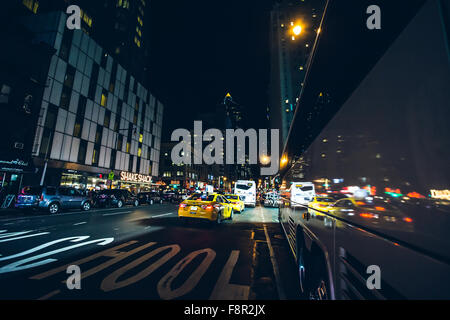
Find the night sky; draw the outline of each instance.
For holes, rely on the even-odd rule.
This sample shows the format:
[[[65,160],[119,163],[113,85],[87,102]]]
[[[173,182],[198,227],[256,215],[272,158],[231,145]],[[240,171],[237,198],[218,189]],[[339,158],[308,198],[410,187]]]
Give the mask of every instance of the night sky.
[[[150,80],[152,91],[165,105],[163,131],[163,141],[168,141],[173,130],[177,128],[192,129],[194,120],[199,119],[199,115],[212,109],[223,100],[226,93],[230,92],[234,99],[244,106],[244,127],[265,128],[265,110],[268,105],[268,88],[270,72],[269,39],[270,11],[273,0],[248,0],[180,1],[152,0],[150,11],[150,33],[151,69]]]

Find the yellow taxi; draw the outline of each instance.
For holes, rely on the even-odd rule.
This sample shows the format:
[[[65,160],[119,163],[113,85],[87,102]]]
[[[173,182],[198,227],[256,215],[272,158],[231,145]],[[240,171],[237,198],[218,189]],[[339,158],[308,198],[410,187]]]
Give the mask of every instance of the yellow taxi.
[[[219,224],[226,219],[232,220],[234,211],[231,203],[223,195],[217,194],[212,194],[208,195],[202,194],[195,194],[180,203],[178,211],[178,218],[183,219],[190,218],[207,220],[215,222]]]
[[[314,215],[319,216],[323,215],[323,213],[327,213],[332,209],[332,205],[337,201],[340,199],[345,198],[345,196],[336,194],[326,194],[322,195],[316,195],[311,202],[308,203],[308,213],[314,216]]]
[[[225,198],[229,201],[234,211],[237,212],[241,213],[242,212],[245,210],[245,204],[238,195],[230,194],[224,194]]]

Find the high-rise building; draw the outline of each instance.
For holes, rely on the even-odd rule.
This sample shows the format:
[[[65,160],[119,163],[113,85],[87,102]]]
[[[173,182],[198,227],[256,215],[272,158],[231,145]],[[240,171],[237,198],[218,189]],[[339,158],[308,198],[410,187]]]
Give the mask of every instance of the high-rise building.
[[[242,108],[238,103],[234,101],[230,93],[227,93],[222,104],[222,108],[224,109],[225,113],[225,122],[226,120],[225,127],[227,129],[233,129],[242,128],[242,112],[241,108]]]
[[[271,32],[270,36],[271,50],[270,108],[270,117],[271,127],[280,129],[280,152],[287,138],[289,130],[299,99],[300,94],[303,86],[310,54],[313,48],[316,37],[319,32],[320,23],[326,0],[304,0],[300,1],[280,0],[276,2],[271,13]]]
[[[149,16],[147,0],[33,0],[23,0],[22,3],[27,9],[35,14],[57,11],[66,11],[70,5],[78,5],[81,10],[81,29],[92,38],[101,46],[117,61],[122,65],[138,79],[146,84],[146,75],[148,71],[148,64],[149,50],[147,38],[149,34],[146,19]]]
[[[122,64],[84,30],[69,30],[66,26],[67,15],[61,11],[44,12],[30,15],[22,18],[25,25],[33,31],[36,43],[43,42],[48,44],[57,51],[52,57],[47,73],[47,80],[39,112],[32,151],[35,165],[39,169],[37,183],[47,167],[44,183],[54,185],[71,185],[81,188],[89,188],[107,185],[118,187],[134,184],[140,186],[142,181],[149,181],[148,176],[157,176],[159,169],[159,156],[163,110],[163,104],[155,98],[142,82],[138,80],[128,68]],[[127,175],[133,172],[137,175]]]

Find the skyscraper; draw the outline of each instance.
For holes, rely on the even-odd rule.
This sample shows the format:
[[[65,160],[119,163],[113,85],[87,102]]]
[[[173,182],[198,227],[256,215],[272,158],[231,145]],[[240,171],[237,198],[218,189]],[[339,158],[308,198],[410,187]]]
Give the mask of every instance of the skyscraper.
[[[281,151],[288,135],[289,130],[302,88],[306,73],[307,66],[314,43],[319,30],[322,14],[326,0],[304,0],[300,1],[280,0],[275,4],[271,14],[271,32],[270,36],[271,50],[270,108],[270,114],[271,128],[280,128],[280,137]]]
[[[39,171],[36,179],[30,183],[39,183],[40,177],[45,177],[44,183],[55,185],[70,185],[82,188],[96,187],[100,184],[111,184],[114,188],[132,184],[137,186],[143,179],[132,181],[128,178],[138,175],[121,175],[129,172],[146,176],[157,176],[159,169],[159,156],[162,119],[164,106],[148,89],[144,81],[146,77],[140,77],[128,59],[120,60],[120,54],[112,54],[108,48],[114,43],[114,27],[109,32],[105,29],[108,24],[97,22],[107,18],[99,15],[110,1],[102,1],[89,6],[89,2],[77,1],[82,9],[83,30],[69,30],[66,26],[65,8],[69,1],[58,1],[48,2],[42,1],[36,9],[36,1],[23,1],[23,8],[29,9],[28,13],[19,18],[34,33],[34,43],[44,42],[55,50],[48,68],[44,93],[39,103],[37,126],[32,149],[35,164]],[[102,42],[102,36],[109,39]],[[58,3],[62,9],[57,8]]]
[[[22,3],[27,9],[35,14],[44,13],[54,11],[65,11],[71,5],[78,5],[81,10],[81,29],[98,43],[116,60],[141,81],[145,81],[148,70],[148,62],[149,50],[147,38],[149,34],[146,19],[149,8],[146,0],[33,0],[23,0]]]
[[[241,107],[238,103],[234,101],[230,93],[227,93],[224,99],[222,106],[224,108],[225,114],[225,121],[226,121],[225,125],[225,129],[233,129],[242,128],[242,112]]]

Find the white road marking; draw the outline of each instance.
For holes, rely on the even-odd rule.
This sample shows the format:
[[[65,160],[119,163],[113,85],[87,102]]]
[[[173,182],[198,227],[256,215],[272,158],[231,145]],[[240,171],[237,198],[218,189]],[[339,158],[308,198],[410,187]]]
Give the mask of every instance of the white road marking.
[[[16,237],[5,239],[0,240],[0,242],[6,242],[28,238],[37,236],[49,234],[51,232],[43,232],[41,233],[40,233],[28,235],[17,237]]]
[[[159,217],[166,216],[174,214],[174,212],[170,213],[168,213],[152,216],[146,217],[145,219],[157,218]],[[138,218],[136,219],[131,219],[126,222],[133,222],[142,220],[142,218]]]
[[[166,216],[174,214],[173,212],[171,213],[161,214],[159,215],[151,216],[151,218],[155,218],[159,217]]]
[[[272,265],[274,273],[277,289],[278,295],[280,300],[286,300],[286,297],[283,289],[281,283],[281,279],[277,262],[275,258],[275,256],[273,248],[271,244],[270,238],[268,234],[267,227],[265,223],[264,215],[263,214],[261,208],[260,209],[261,216],[264,224],[263,226],[267,243],[269,248],[270,258]]]
[[[119,212],[106,214],[101,215],[103,216],[111,216],[123,214],[127,213],[131,213],[133,211],[123,211]]]
[[[86,224],[88,222],[81,222],[73,224],[74,226]]]
[[[209,248],[206,249],[198,250],[191,253],[181,260],[158,282],[157,291],[161,299],[166,300],[171,300],[185,295],[193,290],[199,282],[216,256],[216,252]],[[206,257],[204,257],[202,262],[197,267],[195,271],[177,288],[173,288],[172,283],[183,270],[185,267],[197,257],[206,253]]]
[[[229,282],[234,268],[237,262],[240,252],[237,250],[233,250],[228,260],[221,273],[219,278],[209,299],[212,300],[248,300],[250,286],[231,284]]]

